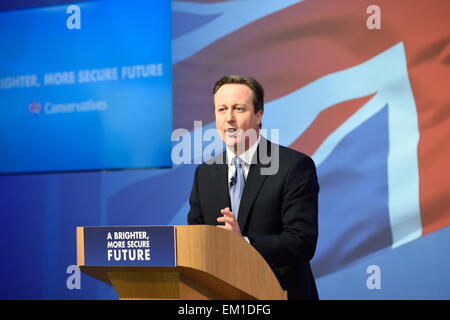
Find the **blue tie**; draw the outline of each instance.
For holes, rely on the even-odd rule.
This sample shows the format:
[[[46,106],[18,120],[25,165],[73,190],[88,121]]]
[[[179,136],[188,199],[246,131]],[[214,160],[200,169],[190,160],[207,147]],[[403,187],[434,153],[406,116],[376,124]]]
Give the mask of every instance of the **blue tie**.
[[[241,159],[238,157],[234,157],[233,162],[235,166],[235,170],[230,187],[229,193],[230,193],[231,206],[231,210],[234,214],[237,220],[239,210],[240,202],[245,183],[244,178],[243,172],[241,164]]]

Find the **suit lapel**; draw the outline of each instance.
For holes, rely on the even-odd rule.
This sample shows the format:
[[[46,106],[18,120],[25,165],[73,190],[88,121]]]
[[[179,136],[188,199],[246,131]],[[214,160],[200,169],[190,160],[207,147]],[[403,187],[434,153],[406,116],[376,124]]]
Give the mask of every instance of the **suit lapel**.
[[[220,209],[227,207],[231,207],[231,204],[228,187],[228,166],[226,162],[226,157],[224,160],[222,157],[221,162],[217,162],[213,165],[214,167],[211,187],[215,187],[215,192],[213,192],[215,199],[211,202],[217,204],[220,208],[216,213],[217,217],[221,216]],[[220,157],[225,155],[224,152]]]
[[[265,161],[261,162],[260,155],[260,150],[259,145],[256,154],[255,152],[256,161],[252,161],[253,164],[250,167],[241,199],[239,210],[238,219],[238,223],[241,231],[243,231],[247,222],[251,209],[258,194],[267,176],[261,174],[261,168],[266,167],[270,165]],[[261,137],[260,143],[267,143],[267,156],[270,156],[270,143],[265,138]]]

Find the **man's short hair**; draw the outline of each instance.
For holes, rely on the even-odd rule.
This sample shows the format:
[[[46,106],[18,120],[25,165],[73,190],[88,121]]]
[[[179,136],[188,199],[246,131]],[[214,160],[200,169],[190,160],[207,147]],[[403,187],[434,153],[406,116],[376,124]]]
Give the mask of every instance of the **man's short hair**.
[[[262,86],[259,82],[252,78],[238,75],[226,75],[219,79],[215,84],[213,88],[213,97],[222,85],[229,84],[243,84],[248,86],[252,90],[253,94],[253,98],[254,112],[255,114],[260,110],[264,111],[264,91]]]

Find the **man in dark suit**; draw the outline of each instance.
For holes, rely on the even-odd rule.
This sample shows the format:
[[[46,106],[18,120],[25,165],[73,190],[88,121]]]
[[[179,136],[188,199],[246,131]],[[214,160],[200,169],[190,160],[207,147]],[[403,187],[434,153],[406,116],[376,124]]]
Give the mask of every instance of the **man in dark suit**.
[[[294,150],[272,143],[259,135],[263,111],[263,88],[255,79],[238,76],[225,76],[216,82],[213,90],[216,127],[220,136],[225,143],[227,151],[211,160],[197,167],[190,197],[190,210],[188,214],[188,223],[216,225],[244,237],[264,258],[272,269],[281,285],[288,293],[288,299],[318,299],[316,286],[309,262],[314,255],[318,234],[317,216],[319,186],[317,180],[315,164],[310,157]]]

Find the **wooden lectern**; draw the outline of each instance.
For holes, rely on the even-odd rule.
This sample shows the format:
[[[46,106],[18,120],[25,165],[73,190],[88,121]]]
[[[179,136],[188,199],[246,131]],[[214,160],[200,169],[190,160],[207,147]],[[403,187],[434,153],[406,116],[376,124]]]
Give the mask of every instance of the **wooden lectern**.
[[[84,227],[77,227],[77,264],[83,273],[113,286],[120,299],[214,299],[254,299],[283,300],[287,299],[287,294],[281,287],[276,277],[263,257],[244,239],[231,232],[212,226],[203,225],[175,226],[175,248],[176,262],[174,267],[113,266],[107,265],[85,265],[85,248],[88,244],[84,236]]]

